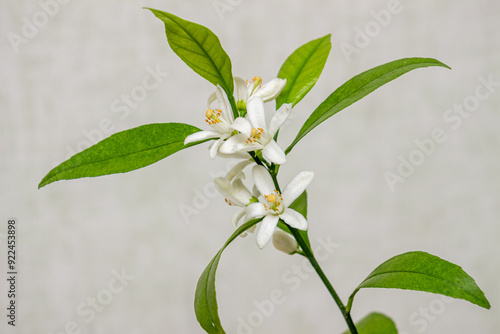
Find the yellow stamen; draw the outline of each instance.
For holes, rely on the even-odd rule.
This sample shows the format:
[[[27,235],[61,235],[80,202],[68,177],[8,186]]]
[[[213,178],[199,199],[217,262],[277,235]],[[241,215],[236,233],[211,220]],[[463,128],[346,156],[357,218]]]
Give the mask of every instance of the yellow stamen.
[[[254,76],[251,83],[249,84],[252,85],[253,83],[252,89],[251,87],[252,90],[249,95],[252,95],[258,87],[260,87],[262,82],[262,78],[258,77],[259,76]],[[247,82],[247,86],[249,86],[248,84]]]
[[[282,196],[280,192],[276,190],[274,190],[274,192],[268,195],[263,195],[267,202],[267,205],[263,203],[265,210],[265,211],[272,210],[277,213],[280,213],[281,211],[280,207],[283,200]]]
[[[252,82],[256,82],[256,85],[260,85],[262,82],[262,78],[257,76],[254,76],[252,80]]]
[[[213,110],[214,109],[208,109],[206,112],[205,117],[206,115],[206,122],[211,125],[215,124],[221,121],[219,118],[221,114],[221,110],[217,109]]]
[[[252,128],[251,133],[249,139],[248,137],[246,143],[254,143],[258,140],[261,139],[261,135],[263,134],[264,130],[265,129],[259,128]]]

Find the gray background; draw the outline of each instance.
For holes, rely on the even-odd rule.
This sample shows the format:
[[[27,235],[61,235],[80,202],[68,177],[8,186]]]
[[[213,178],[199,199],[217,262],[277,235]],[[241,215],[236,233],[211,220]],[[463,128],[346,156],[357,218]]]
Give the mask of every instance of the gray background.
[[[355,45],[356,29],[376,27],[373,13],[386,9],[391,1],[303,1],[221,0],[227,7],[217,10],[215,0],[197,1],[67,1],[44,22],[40,3],[29,1],[3,1],[0,5],[1,136],[1,269],[6,272],[6,222],[11,216],[18,220],[18,327],[8,327],[2,310],[1,333],[61,333],[75,325],[83,333],[202,333],[193,313],[194,290],[199,275],[233,230],[229,220],[233,212],[210,187],[212,177],[227,170],[228,160],[209,161],[207,144],[187,150],[157,164],[126,174],[61,182],[37,190],[37,184],[52,167],[68,158],[69,151],[83,149],[89,136],[93,141],[115,132],[148,123],[178,121],[204,127],[205,102],[213,87],[181,62],[168,47],[161,22],[141,6],[157,8],[209,27],[218,37],[232,60],[234,74],[248,79],[258,74],[266,81],[273,78],[284,60],[294,49],[312,39],[332,33],[332,51],[324,71],[314,90],[293,110],[293,118],[281,132],[280,143],[286,147],[310,113],[337,87],[357,73],[391,60],[416,56],[437,58],[452,67],[452,71],[441,68],[420,69],[399,78],[321,125],[295,147],[281,173],[282,185],[302,169],[315,171],[315,179],[309,188],[310,236],[315,246],[328,239],[336,245],[321,263],[344,300],[361,280],[380,263],[393,256],[411,250],[424,250],[460,265],[478,282],[493,306],[490,312],[460,299],[446,304],[440,296],[408,291],[368,289],[358,294],[352,315],[357,320],[374,309],[393,317],[402,333],[497,333],[500,326],[499,247],[499,122],[500,86],[454,129],[443,117],[447,110],[472,99],[482,76],[500,82],[498,20],[500,9],[499,1],[400,1],[399,10],[380,31],[373,30],[369,42],[348,58],[342,51],[342,45]],[[227,333],[341,333],[344,329],[343,319],[317,277],[298,270],[304,260],[277,252],[271,245],[259,252],[252,237],[237,240],[222,257],[217,280],[220,314]],[[414,140],[425,140],[439,127],[447,137],[406,180],[390,190],[383,173],[397,171],[400,156],[407,159],[417,148]],[[134,107],[115,112],[117,98],[138,90],[150,67],[169,74]],[[15,50],[8,38],[22,33],[22,28],[36,16],[42,27]],[[79,305],[99,296],[109,298],[92,320],[77,313]],[[108,284],[113,283],[113,269],[134,277],[117,293],[110,294]],[[262,313],[255,303],[265,305],[273,294],[282,295],[278,303]],[[3,278],[0,305],[4,311],[7,300]],[[181,207],[197,210],[187,219],[181,215]],[[250,331],[239,328],[242,321],[254,324]],[[103,132],[99,124],[109,122]]]

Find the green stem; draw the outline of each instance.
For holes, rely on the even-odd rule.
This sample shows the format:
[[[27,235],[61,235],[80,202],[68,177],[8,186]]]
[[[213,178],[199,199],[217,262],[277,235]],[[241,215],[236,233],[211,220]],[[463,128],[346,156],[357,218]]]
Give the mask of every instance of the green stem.
[[[340,310],[346,322],[351,334],[358,334],[357,330],[350,315],[350,310],[351,309],[347,310],[340,298],[324,273],[318,263],[313,254],[311,249],[302,237],[298,230],[287,225],[293,236],[294,236],[303,252],[298,253],[307,258],[324,284]],[[277,179],[277,175],[279,167],[273,164],[269,171],[277,190],[281,192]]]
[[[255,153],[255,151],[252,151],[248,152],[249,154],[255,162],[259,165],[266,167],[262,161],[260,159]]]
[[[349,312],[344,305],[336,292],[326,276],[319,265],[313,254],[311,250],[307,245],[300,233],[296,228],[289,227],[292,234],[294,236],[305,255],[313,267],[331,295],[341,312],[346,322],[351,334],[358,334],[357,330],[353,322]]]
[[[355,293],[351,294],[351,295],[348,300],[348,302],[346,306],[347,312],[351,312],[349,311],[351,310],[354,296]]]
[[[230,103],[234,118],[235,119],[240,116],[238,112],[238,111],[234,97],[233,95],[227,94],[228,98],[228,99]]]
[[[276,189],[277,191],[281,192],[281,191],[277,178],[277,173],[278,171],[275,164],[273,163],[269,169],[269,171]],[[278,167],[280,166],[278,165],[277,165]]]

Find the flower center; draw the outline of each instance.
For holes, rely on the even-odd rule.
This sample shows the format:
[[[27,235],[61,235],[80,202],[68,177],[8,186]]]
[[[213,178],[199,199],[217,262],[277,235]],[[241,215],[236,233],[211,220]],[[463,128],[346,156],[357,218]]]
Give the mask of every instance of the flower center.
[[[278,200],[277,199],[276,195],[272,194],[271,193],[268,197],[267,195],[267,201],[270,203],[274,203]]]
[[[264,131],[264,129],[260,128],[252,128],[250,137],[247,138],[246,143],[249,144],[253,144],[257,142],[257,140],[260,140],[262,135]]]
[[[206,122],[211,125],[221,122],[220,118],[219,118],[221,115],[221,110],[217,109],[213,110],[214,109],[208,109],[205,114],[206,118]]]
[[[267,200],[268,204],[263,204],[265,208],[266,211],[271,210],[278,214],[282,212],[282,208],[280,208],[281,202],[282,204],[283,199],[279,191],[275,190],[274,191],[274,192],[268,195],[264,195],[264,198]]]

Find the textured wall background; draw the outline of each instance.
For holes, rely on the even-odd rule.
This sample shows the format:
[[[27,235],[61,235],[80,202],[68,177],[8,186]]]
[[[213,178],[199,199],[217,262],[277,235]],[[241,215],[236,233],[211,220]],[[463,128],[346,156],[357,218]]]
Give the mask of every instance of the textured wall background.
[[[283,183],[304,168],[317,173],[310,187],[310,236],[316,245],[329,240],[336,245],[321,263],[343,299],[376,265],[397,254],[412,250],[423,250],[459,264],[474,277],[492,304],[490,312],[463,301],[444,302],[436,295],[404,291],[367,290],[358,294],[353,313],[355,320],[374,310],[391,315],[402,333],[496,333],[500,326],[499,247],[500,187],[499,123],[500,87],[498,1],[400,1],[396,12],[381,26],[373,15],[399,2],[386,0],[358,1],[241,0],[199,1],[61,1],[47,8],[48,1],[20,1],[0,3],[1,136],[1,268],[5,268],[6,221],[11,216],[17,218],[19,249],[18,316],[16,329],[5,326],[6,295],[4,278],[1,285],[2,333],[171,333],[202,333],[193,311],[194,290],[199,275],[233,229],[229,221],[233,210],[210,192],[209,184],[214,174],[227,170],[227,161],[209,162],[207,147],[201,145],[152,166],[128,174],[60,182],[37,191],[37,183],[54,166],[105,135],[147,123],[177,121],[204,127],[205,100],[214,88],[185,66],[167,46],[162,24],[141,6],[161,9],[206,26],[219,36],[223,46],[232,59],[234,75],[250,78],[258,74],[266,81],[274,77],[285,58],[296,48],[309,40],[332,33],[332,51],[324,72],[313,91],[294,109],[294,119],[281,133],[282,143],[289,143],[312,110],[343,82],[366,69],[403,57],[421,56],[437,58],[452,67],[452,71],[440,68],[419,69],[396,80],[324,123],[296,146],[281,174]],[[217,281],[220,315],[228,333],[340,333],[345,329],[341,316],[317,277],[297,273],[303,259],[284,255],[269,247],[259,252],[252,237],[235,241],[221,260]],[[437,127],[443,130],[445,138],[404,183],[396,183],[393,192],[384,178],[385,171],[397,172],[400,156],[406,159],[418,148],[414,140],[426,140]],[[285,301],[250,329],[243,330],[241,323],[256,323],[257,303],[269,299],[275,289],[281,292]],[[150,71],[159,71],[158,86],[129,106],[119,99],[139,88]],[[466,117],[448,109],[476,101],[480,101]],[[473,100],[482,79],[496,82],[479,90],[489,97]],[[183,218],[179,208],[198,205],[197,213]],[[368,42],[356,37],[364,28],[373,29]],[[120,271],[129,276],[119,283],[113,279]],[[358,51],[346,54],[347,44]]]

